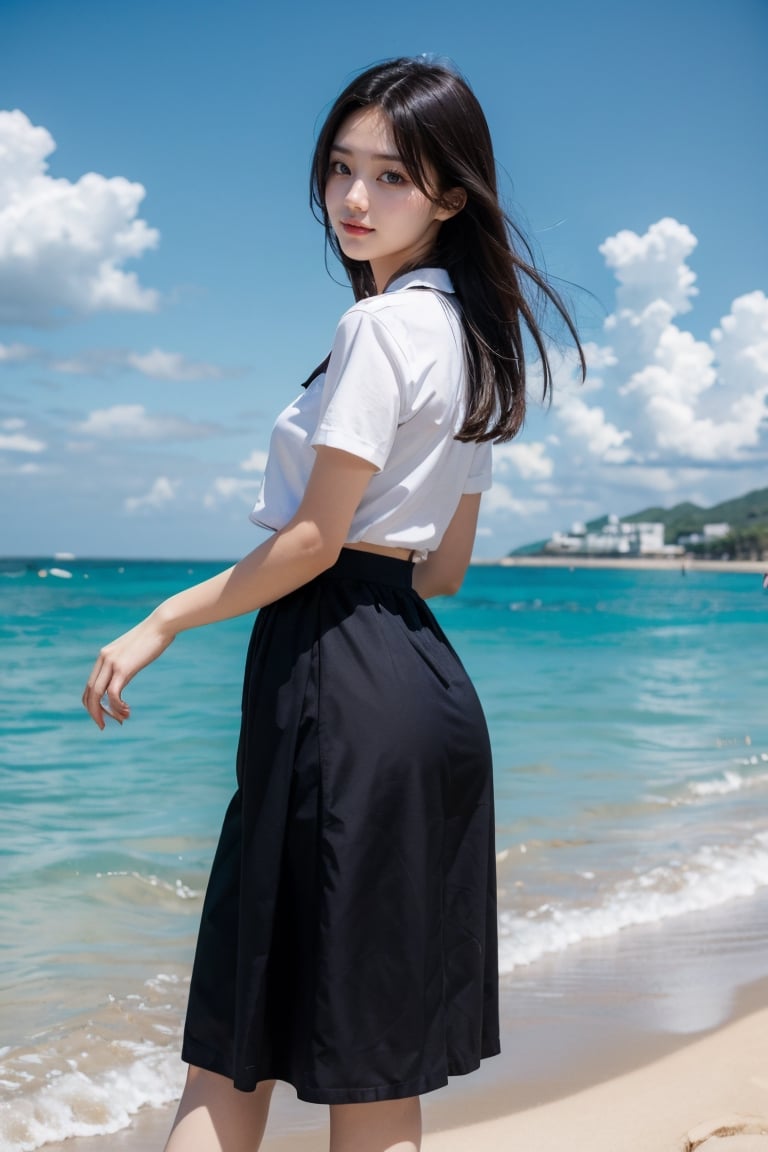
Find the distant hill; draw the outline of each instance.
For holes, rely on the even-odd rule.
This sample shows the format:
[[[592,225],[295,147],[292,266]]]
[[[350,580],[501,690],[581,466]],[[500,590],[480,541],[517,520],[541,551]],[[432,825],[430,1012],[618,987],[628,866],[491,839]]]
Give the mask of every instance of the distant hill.
[[[624,522],[662,522],[665,526],[665,540],[672,544],[680,534],[700,532],[705,524],[726,522],[731,526],[732,532],[741,532],[751,529],[761,529],[768,532],[768,487],[750,492],[738,498],[722,502],[706,509],[691,502],[683,502],[669,509],[653,506],[620,518]],[[510,555],[535,554],[542,551],[547,541],[542,540],[515,549]],[[607,523],[609,517],[605,515],[586,524],[590,531],[597,531]]]
[[[702,508],[690,502],[681,503],[670,509],[651,507],[631,515],[622,517],[622,520],[630,522],[649,521],[665,523],[667,542],[673,542],[678,535],[702,530],[706,523],[728,523],[732,530],[759,528],[768,529],[768,488],[750,492],[741,497],[722,502],[709,508]]]

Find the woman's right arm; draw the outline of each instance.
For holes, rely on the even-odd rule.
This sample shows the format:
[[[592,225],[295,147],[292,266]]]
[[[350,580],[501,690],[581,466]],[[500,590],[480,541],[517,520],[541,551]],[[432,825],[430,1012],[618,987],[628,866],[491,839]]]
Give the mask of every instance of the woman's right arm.
[[[454,595],[459,591],[471,558],[475,537],[481,498],[480,493],[463,495],[439,546],[435,551],[429,553],[426,560],[414,566],[413,587],[424,599],[439,595]]]

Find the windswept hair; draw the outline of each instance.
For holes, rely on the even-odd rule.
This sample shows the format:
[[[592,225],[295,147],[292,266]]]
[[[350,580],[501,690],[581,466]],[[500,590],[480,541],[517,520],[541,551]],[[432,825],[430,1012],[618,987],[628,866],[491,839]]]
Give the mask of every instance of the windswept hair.
[[[533,340],[542,369],[544,398],[551,396],[552,374],[545,338],[536,315],[536,304],[553,305],[574,341],[584,375],[587,367],[573,320],[559,294],[536,267],[529,243],[500,206],[493,148],[488,125],[477,99],[462,76],[442,65],[418,58],[398,58],[371,67],[352,81],[336,100],[321,130],[312,160],[310,201],[314,213],[325,228],[327,243],[346,269],[357,300],[377,293],[370,265],[344,256],[324,205],[332,146],[345,119],[359,108],[378,107],[389,120],[397,150],[410,178],[422,193],[438,204],[452,188],[464,188],[468,199],[463,210],[441,224],[434,250],[418,264],[444,267],[450,275],[461,307],[469,391],[465,420],[456,438],[463,441],[509,441],[523,425],[526,407],[525,329]]]

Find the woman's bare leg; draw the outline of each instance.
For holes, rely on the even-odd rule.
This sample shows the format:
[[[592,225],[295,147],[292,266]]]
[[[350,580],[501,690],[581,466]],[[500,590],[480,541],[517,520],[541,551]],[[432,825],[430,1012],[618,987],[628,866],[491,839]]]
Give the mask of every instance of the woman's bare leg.
[[[237,1090],[228,1078],[190,1065],[188,1071],[186,1084],[166,1147],[164,1152],[257,1152],[260,1146],[267,1120],[274,1081],[262,1081],[253,1092],[244,1093]]]
[[[403,1099],[360,1104],[334,1105],[330,1106],[330,1152],[420,1152],[422,1131],[420,1100],[417,1096]]]

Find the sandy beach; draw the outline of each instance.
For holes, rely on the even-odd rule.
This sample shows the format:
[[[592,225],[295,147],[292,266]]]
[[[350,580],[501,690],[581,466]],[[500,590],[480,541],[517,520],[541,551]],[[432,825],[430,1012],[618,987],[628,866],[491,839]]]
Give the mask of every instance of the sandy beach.
[[[630,558],[602,556],[566,555],[529,555],[525,556],[509,556],[490,562],[504,567],[547,568],[628,570],[633,571],[664,571],[709,572],[744,574],[763,574],[768,571],[768,560],[758,561],[737,560],[732,561],[695,559],[691,557],[644,557]]]

